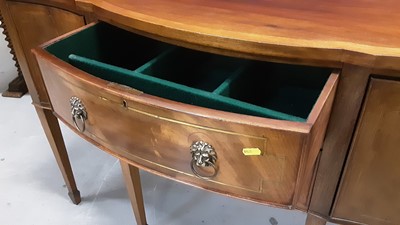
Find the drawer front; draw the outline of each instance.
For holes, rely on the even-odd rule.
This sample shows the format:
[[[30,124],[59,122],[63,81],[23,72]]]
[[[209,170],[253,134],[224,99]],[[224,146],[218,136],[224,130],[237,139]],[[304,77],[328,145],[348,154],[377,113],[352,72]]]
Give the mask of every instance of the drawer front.
[[[36,49],[34,52],[38,61],[55,114],[79,134],[104,150],[145,170],[205,189],[236,197],[284,207],[294,207],[306,210],[310,196],[309,191],[312,185],[317,156],[321,147],[336,87],[337,74],[331,74],[305,123],[249,116],[180,103],[151,95],[95,77],[51,55],[43,49]],[[215,168],[211,166],[204,169],[192,163],[191,145],[198,140],[209,143],[216,152]],[[76,130],[71,111],[71,97],[77,97],[81,100],[87,115],[84,132]],[[237,88],[235,84],[220,92],[224,95]],[[215,173],[215,177],[204,179],[197,175],[207,176]],[[79,128],[83,128],[81,121],[75,121]],[[282,118],[292,118],[283,114]],[[92,60],[86,65],[90,67]],[[105,67],[101,72],[108,71]],[[233,101],[227,101],[227,106]],[[157,71],[153,67],[152,72]],[[285,96],[284,92],[279,96]]]
[[[79,97],[87,113],[83,135],[120,157],[127,159],[142,168],[185,182],[209,189],[226,193],[233,196],[243,196],[258,201],[282,205],[290,205],[293,197],[300,160],[301,148],[304,137],[297,133],[286,133],[279,131],[261,131],[250,126],[242,126],[228,125],[218,121],[206,121],[207,126],[200,125],[204,119],[186,115],[186,120],[172,112],[168,114],[162,110],[144,105],[120,96],[112,96],[102,93],[101,89],[89,85],[84,82],[76,81],[71,77],[67,80],[60,76],[54,76],[54,72],[48,75],[44,75],[54,110],[58,117],[71,126],[75,127],[71,113],[70,98],[74,96]],[[190,147],[194,141],[201,141],[211,144],[216,150],[218,171],[215,177],[207,180],[196,177],[191,168],[192,156],[190,152]],[[261,150],[261,155],[247,156],[243,153],[243,148],[253,148]],[[214,172],[210,169],[203,171],[205,176]],[[257,131],[262,132],[261,135],[256,135]]]

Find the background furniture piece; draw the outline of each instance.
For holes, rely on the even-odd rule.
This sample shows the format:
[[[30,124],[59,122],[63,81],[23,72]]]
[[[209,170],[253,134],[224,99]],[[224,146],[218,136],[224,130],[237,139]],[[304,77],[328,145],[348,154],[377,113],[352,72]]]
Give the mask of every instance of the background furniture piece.
[[[318,142],[323,136],[325,128],[321,128],[321,138],[311,139],[316,141],[312,148],[304,147],[299,174],[308,175],[306,179],[300,175],[298,184],[294,200],[285,203],[309,212],[307,224],[323,224],[328,220],[340,223],[359,224],[398,224],[399,194],[395,191],[400,189],[398,169],[396,162],[399,136],[394,130],[399,121],[398,80],[400,73],[399,8],[396,1],[368,1],[355,0],[342,4],[332,1],[321,2],[317,5],[312,0],[296,1],[249,2],[245,1],[185,1],[173,2],[164,0],[132,1],[119,0],[109,1],[81,0],[77,3],[81,9],[94,14],[102,20],[137,34],[171,44],[207,52],[257,60],[341,69],[334,100],[331,113],[321,117],[323,122],[329,122],[323,144]],[[255,136],[264,130],[249,126],[242,127],[234,123],[235,119],[245,125],[247,121],[242,115],[228,116],[223,113],[175,104],[142,94],[140,90],[130,89],[98,79],[50,55],[44,50],[35,50],[47,85],[37,87],[50,94],[51,104],[46,109],[53,111],[73,129],[73,121],[69,114],[69,103],[64,103],[69,95],[77,93],[88,99],[87,108],[102,107],[104,115],[130,115],[128,111],[139,113],[130,121],[145,120],[149,115],[148,124],[158,124],[154,118],[161,118],[166,122],[188,120],[200,128],[198,115],[208,119],[223,116],[236,129],[248,132]],[[183,167],[179,168],[173,176],[164,169],[150,164],[160,158],[154,157],[144,162],[129,154],[138,155],[141,151],[124,151],[124,144],[130,144],[125,138],[116,135],[112,136],[103,123],[93,123],[102,116],[88,114],[88,130],[78,134],[121,159],[121,164],[138,224],[145,224],[137,167],[211,190],[222,192],[209,182],[196,178],[186,178],[182,172],[187,173]],[[56,155],[65,152],[65,147],[56,128],[47,132]],[[252,124],[266,124],[276,130],[283,130],[282,121],[255,119]],[[38,110],[42,123],[53,129],[54,118]],[[71,193],[76,195],[77,191],[71,173],[64,172]],[[219,130],[228,129],[219,123],[203,119],[208,126],[219,126]],[[59,165],[68,165],[64,171],[70,171],[67,157],[59,157]],[[165,132],[161,141],[173,140],[174,134]],[[248,193],[240,192],[236,197],[248,197]],[[155,104],[159,104],[159,110],[150,109]],[[67,35],[56,39],[60,41],[71,36]],[[60,87],[66,94],[56,92]],[[309,137],[316,137],[311,129]],[[304,125],[299,124],[298,129],[305,129]],[[141,144],[144,154],[147,147]],[[118,122],[115,127],[124,128]],[[275,192],[275,198],[283,193]],[[96,105],[94,99],[100,99]]]
[[[24,74],[28,89],[34,91],[31,84],[31,77],[39,83],[41,78],[36,78],[38,71],[37,66],[34,61],[30,51],[33,47],[67,32],[82,26],[88,22],[93,21],[90,17],[76,9],[75,4],[73,0],[64,0],[10,1],[2,0],[0,9],[7,38],[11,48],[15,55],[19,70]],[[9,92],[17,92],[16,96],[23,95],[25,90],[23,78],[20,76],[11,84]],[[36,91],[30,94],[34,96],[39,94]]]
[[[80,27],[93,20],[91,17],[76,9],[75,4],[73,0],[31,0],[24,1],[2,0],[0,8],[1,13],[2,25],[12,54],[16,63],[18,73],[18,77],[9,84],[9,88],[7,92],[3,93],[3,96],[12,97],[20,97],[29,90],[35,91],[33,88],[29,88],[32,78],[37,76],[38,70],[37,66],[30,51],[34,47],[42,43],[74,29]],[[30,95],[39,95],[36,91]],[[23,73],[25,76],[25,82],[24,80]]]
[[[87,23],[95,20],[90,15],[77,9],[73,0],[47,0],[25,1],[12,1],[0,0],[0,8],[4,23],[7,28],[10,41],[13,45],[16,56],[34,104],[38,113],[39,117],[45,117],[46,119],[41,120],[44,129],[55,154],[58,163],[63,172],[71,197],[76,204],[80,201],[80,197],[79,193],[76,189],[75,181],[68,179],[72,176],[72,172],[69,162],[64,162],[63,159],[69,159],[62,141],[61,133],[57,119],[52,114],[50,110],[50,104],[37,63],[30,50],[42,43],[65,33],[83,26]]]
[[[5,35],[5,39],[8,44],[7,47],[11,48],[10,49],[10,54],[14,57],[12,58],[15,62],[15,66],[17,69],[18,76],[13,81],[9,83],[9,88],[4,92],[2,94],[3,97],[15,97],[19,98],[23,96],[28,90],[24,80],[23,77],[21,69],[17,60],[13,46],[8,35],[7,28],[3,20],[3,18],[0,11],[0,26],[3,30],[3,34]]]

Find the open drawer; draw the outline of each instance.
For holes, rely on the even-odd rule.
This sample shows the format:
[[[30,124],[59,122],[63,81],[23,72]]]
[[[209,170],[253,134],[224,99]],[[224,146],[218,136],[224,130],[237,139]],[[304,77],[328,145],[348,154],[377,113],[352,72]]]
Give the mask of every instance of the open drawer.
[[[141,168],[185,183],[232,196],[285,207],[307,208],[317,157],[321,147],[334,96],[338,74],[328,69],[254,61],[211,54],[174,46],[120,29],[104,23],[87,25],[88,26],[49,42],[42,47],[34,50],[55,114],[83,137],[115,156],[127,160]]]

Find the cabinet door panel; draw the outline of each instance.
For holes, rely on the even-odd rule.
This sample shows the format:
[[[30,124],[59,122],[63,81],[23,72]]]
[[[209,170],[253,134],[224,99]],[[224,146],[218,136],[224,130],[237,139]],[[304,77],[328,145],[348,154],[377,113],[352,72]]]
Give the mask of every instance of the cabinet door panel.
[[[346,168],[333,212],[333,216],[337,218],[369,224],[374,224],[389,225],[400,224],[400,135],[399,131],[400,127],[400,82],[380,79],[372,79],[370,83],[368,94],[364,105],[364,109],[356,132],[354,138]]]

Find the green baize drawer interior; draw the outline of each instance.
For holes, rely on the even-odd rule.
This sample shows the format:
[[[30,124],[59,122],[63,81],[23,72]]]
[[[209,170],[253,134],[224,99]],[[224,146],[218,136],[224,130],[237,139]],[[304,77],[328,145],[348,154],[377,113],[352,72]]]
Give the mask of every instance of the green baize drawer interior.
[[[268,118],[301,122],[306,121],[332,70],[321,68],[273,63],[235,58],[197,51],[171,45],[138,35],[104,23],[99,23],[84,30],[48,46],[47,51],[64,61],[99,78],[131,87],[152,95],[189,104],[225,111]]]

